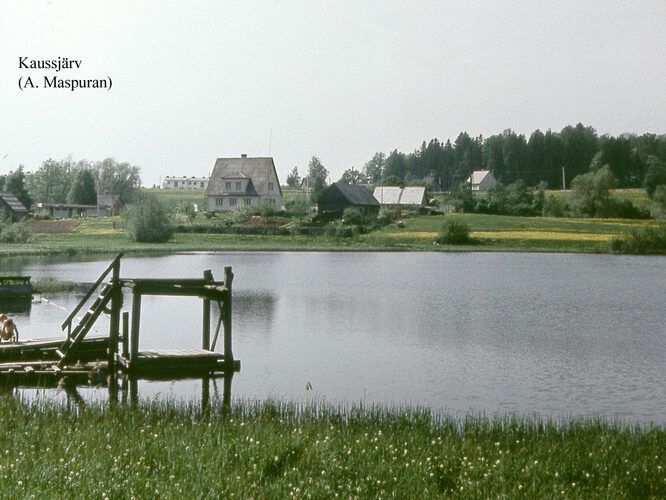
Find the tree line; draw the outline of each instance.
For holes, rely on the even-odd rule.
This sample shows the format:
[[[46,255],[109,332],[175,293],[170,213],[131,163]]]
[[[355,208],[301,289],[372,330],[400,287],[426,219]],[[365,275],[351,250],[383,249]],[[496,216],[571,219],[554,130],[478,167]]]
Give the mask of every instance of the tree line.
[[[616,180],[616,187],[638,187],[642,185],[651,166],[666,166],[666,135],[647,134],[639,135],[625,134],[615,137],[607,134],[599,136],[595,129],[580,124],[566,126],[560,132],[535,130],[528,138],[509,129],[489,137],[473,137],[462,131],[453,143],[449,140],[443,143],[436,138],[422,143],[419,149],[407,154],[394,150],[388,154],[378,152],[359,170],[353,167],[344,172],[339,182],[354,184],[373,184],[428,185],[435,190],[451,191],[464,182],[474,170],[490,170],[498,181],[506,185],[522,179],[528,186],[536,187],[541,184],[551,189],[562,189],[564,180],[568,189],[574,178],[607,165]],[[289,186],[300,180],[296,167],[287,179]]]
[[[7,175],[0,175],[0,190],[13,193],[29,210],[35,202],[57,204],[68,203],[94,206],[97,202],[97,194],[119,194],[125,203],[133,201],[137,189],[141,184],[139,167],[110,158],[95,162],[85,160],[73,161],[70,157],[59,161],[51,159],[44,161],[38,170],[32,173],[26,173],[23,165]]]

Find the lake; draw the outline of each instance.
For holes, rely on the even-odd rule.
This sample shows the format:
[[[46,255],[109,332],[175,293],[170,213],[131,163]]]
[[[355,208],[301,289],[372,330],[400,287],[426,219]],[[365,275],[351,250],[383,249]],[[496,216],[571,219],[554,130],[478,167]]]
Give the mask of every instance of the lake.
[[[242,371],[233,378],[232,397],[244,400],[324,401],[335,404],[375,403],[387,406],[417,405],[455,414],[518,415],[560,418],[599,416],[635,423],[666,424],[666,257],[507,253],[373,253],[240,252],[234,253],[200,253],[122,258],[121,277],[200,277],[207,268],[221,281],[224,266],[234,266],[234,356],[242,361]],[[201,300],[191,298],[144,297],[140,349],[200,347]],[[92,283],[107,266],[111,258],[39,258],[3,258],[0,271]],[[50,301],[33,305],[30,314],[16,316],[22,339],[60,335],[59,326],[83,294],[45,294]],[[140,384],[142,398],[196,398],[199,381]],[[83,390],[84,398],[104,397],[105,391]],[[99,334],[108,331],[107,319],[96,324]]]

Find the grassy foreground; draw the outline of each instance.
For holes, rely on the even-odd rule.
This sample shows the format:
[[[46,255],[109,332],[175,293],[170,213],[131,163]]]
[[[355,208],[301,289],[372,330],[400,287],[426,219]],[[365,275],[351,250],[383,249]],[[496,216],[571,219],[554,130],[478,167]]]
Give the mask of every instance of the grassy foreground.
[[[369,408],[344,410],[318,406],[301,407],[273,403],[237,405],[227,412],[218,406],[207,410],[181,403],[149,403],[136,409],[100,407],[71,409],[53,402],[30,406],[7,398],[0,407],[3,432],[0,436],[0,491],[4,497],[23,498],[183,498],[237,497],[248,498],[329,498],[338,496],[348,498],[435,498],[455,495],[464,498],[508,497],[513,498],[557,497],[572,498],[665,498],[666,474],[663,467],[666,435],[662,427],[643,429],[599,422],[570,423],[560,426],[535,420],[435,417],[423,411],[392,411]]]

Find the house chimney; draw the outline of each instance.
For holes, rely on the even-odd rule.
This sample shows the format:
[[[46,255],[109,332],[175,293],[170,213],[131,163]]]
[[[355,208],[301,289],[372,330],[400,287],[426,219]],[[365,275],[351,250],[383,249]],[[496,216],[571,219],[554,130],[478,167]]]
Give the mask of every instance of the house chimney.
[[[242,154],[241,155],[242,158],[247,158],[247,154],[244,153]]]

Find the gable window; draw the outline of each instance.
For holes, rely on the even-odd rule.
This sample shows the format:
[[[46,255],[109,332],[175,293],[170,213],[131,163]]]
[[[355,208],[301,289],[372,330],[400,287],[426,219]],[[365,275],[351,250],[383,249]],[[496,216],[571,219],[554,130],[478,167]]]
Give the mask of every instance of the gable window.
[[[246,206],[250,206],[251,204],[251,198],[245,198],[244,201]]]
[[[268,182],[268,189],[269,191],[273,191],[274,185],[272,182]]]
[[[225,182],[225,190],[231,190],[231,182]]]
[[[235,198],[230,198],[229,201],[229,205],[231,206],[235,206],[237,203],[237,199]]]
[[[236,181],[235,184],[235,189],[238,191],[242,190],[241,189],[241,181]]]

